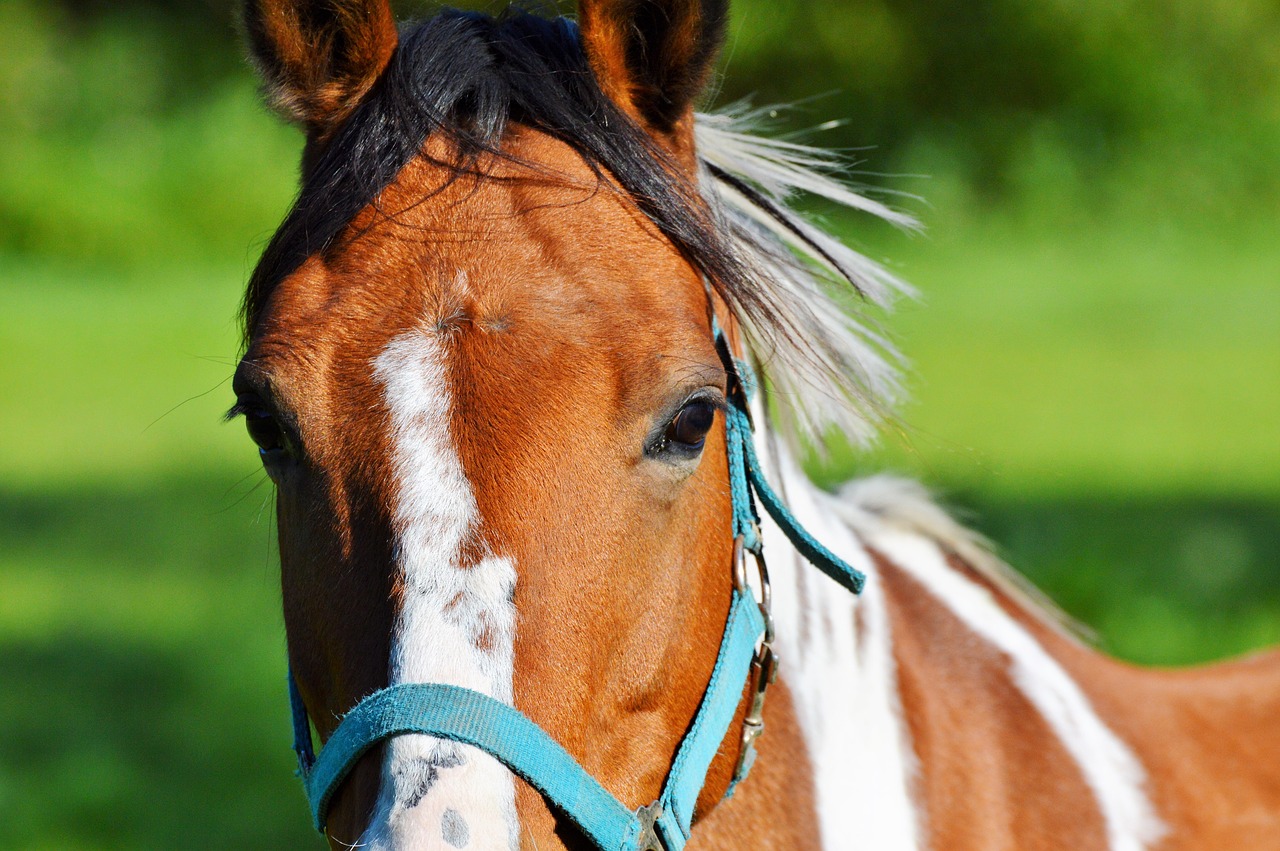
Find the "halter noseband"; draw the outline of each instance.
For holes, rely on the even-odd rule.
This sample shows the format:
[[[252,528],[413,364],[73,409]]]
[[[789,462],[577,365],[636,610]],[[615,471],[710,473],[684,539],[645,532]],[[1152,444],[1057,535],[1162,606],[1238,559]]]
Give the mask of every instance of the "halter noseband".
[[[750,689],[738,761],[725,797],[730,797],[755,760],[755,741],[764,730],[762,712],[766,690],[776,677],[769,586],[755,497],[803,557],[855,595],[861,591],[866,578],[804,531],[765,479],[751,439],[753,428],[747,404],[755,381],[749,364],[733,357],[724,333],[716,326],[716,346],[730,378],[726,431],[734,542],[732,599],[719,653],[699,709],[677,752],[659,798],[651,804],[631,812],[540,727],[510,705],[473,690],[440,683],[396,684],[365,697],[340,722],[318,756],[314,753],[308,716],[292,673],[288,675],[295,750],[316,828],[323,832],[330,798],[360,757],[383,739],[405,734],[424,734],[473,746],[497,759],[538,791],[586,834],[600,851],[682,851],[690,835],[694,808],[717,750],[730,728],[745,689]],[[761,585],[761,599],[757,601],[748,584],[746,554],[753,556]]]

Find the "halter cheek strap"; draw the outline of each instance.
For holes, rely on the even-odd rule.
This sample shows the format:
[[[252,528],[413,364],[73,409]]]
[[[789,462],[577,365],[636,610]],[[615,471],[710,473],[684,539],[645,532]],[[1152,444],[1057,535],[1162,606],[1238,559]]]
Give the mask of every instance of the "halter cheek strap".
[[[755,496],[801,555],[854,594],[860,592],[866,577],[825,548],[803,529],[765,480],[752,442],[748,398],[755,380],[748,364],[733,357],[723,332],[716,326],[716,345],[731,377],[726,430],[735,545],[734,588],[724,634],[706,692],[686,736],[681,743],[658,800],[632,812],[581,767],[576,760],[535,723],[513,707],[475,690],[439,683],[396,684],[363,698],[341,721],[317,757],[313,750],[309,719],[292,673],[288,674],[295,750],[316,829],[323,832],[330,798],[361,756],[384,739],[405,734],[423,734],[471,745],[493,756],[533,787],[579,827],[600,851],[682,851],[689,838],[695,805],[706,780],[706,774],[732,723],[746,687],[750,701],[744,723],[738,763],[725,797],[729,797],[755,761],[755,741],[763,730],[762,711],[765,691],[776,675],[768,585]],[[746,554],[752,554],[760,574],[762,598],[758,603],[746,580]]]

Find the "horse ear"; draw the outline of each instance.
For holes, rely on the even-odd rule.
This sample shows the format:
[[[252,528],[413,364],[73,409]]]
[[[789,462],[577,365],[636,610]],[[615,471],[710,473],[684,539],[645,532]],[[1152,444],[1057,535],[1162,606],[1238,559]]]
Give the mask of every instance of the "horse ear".
[[[627,113],[651,130],[669,134],[688,113],[706,83],[723,40],[727,19],[728,0],[579,0],[580,36],[592,67],[604,92]]]
[[[303,126],[311,138],[322,138],[353,111],[387,66],[399,38],[388,0],[245,0],[242,18],[251,56],[264,81],[269,101],[284,117]]]

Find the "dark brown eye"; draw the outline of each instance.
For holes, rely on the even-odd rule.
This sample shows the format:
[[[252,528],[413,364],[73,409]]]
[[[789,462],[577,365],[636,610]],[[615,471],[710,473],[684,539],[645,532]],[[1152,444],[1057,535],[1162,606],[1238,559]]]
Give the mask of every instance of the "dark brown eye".
[[[691,452],[697,451],[701,449],[714,422],[715,408],[710,402],[703,400],[692,400],[685,405],[671,422],[664,434],[665,441],[669,448]]]
[[[252,410],[245,413],[246,428],[250,437],[259,448],[260,452],[264,454],[285,450],[285,442],[279,426],[273,417],[264,411],[258,410]]]

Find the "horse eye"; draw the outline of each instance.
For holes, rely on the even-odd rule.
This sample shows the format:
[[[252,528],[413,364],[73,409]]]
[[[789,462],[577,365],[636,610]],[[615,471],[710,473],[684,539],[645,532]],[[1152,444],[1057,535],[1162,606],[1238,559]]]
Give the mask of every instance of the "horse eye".
[[[712,404],[704,400],[692,400],[683,407],[671,422],[664,434],[665,443],[669,446],[687,451],[696,451],[701,449],[714,422],[715,408]]]

